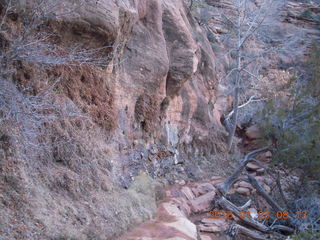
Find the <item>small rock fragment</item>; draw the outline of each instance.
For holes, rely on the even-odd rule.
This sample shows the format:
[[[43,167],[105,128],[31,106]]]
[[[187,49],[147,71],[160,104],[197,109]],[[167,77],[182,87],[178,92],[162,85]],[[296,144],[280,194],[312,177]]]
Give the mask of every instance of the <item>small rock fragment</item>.
[[[206,193],[211,191],[215,191],[215,189],[212,184],[208,183],[204,183],[199,185],[198,184],[197,189],[200,195],[202,195]]]
[[[189,187],[185,186],[181,188],[181,192],[183,193],[187,200],[193,200],[195,197],[193,193]]]
[[[182,186],[184,186],[186,184],[185,180],[176,180],[176,183]]]
[[[260,166],[253,163],[248,163],[246,167],[248,170],[257,171],[258,169],[262,169],[261,168]]]
[[[192,207],[193,212],[196,213],[205,212],[210,211],[212,203],[213,200],[216,194],[213,190],[212,192],[209,192],[201,196],[196,198],[190,202]]]
[[[238,187],[235,191],[240,194],[242,195],[246,195],[246,196],[250,195],[250,189],[242,187]]]
[[[199,231],[203,232],[207,232],[216,233],[221,231],[219,227],[217,226],[211,226],[199,225],[198,228],[199,226]]]
[[[210,236],[201,234],[198,236],[200,236],[200,240],[212,240],[212,238]]]
[[[254,125],[246,129],[246,136],[251,139],[257,139],[261,138],[261,132],[258,126],[256,125]]]
[[[248,188],[251,189],[252,187],[253,186],[249,183],[245,181],[240,181],[240,183],[239,181],[237,185],[240,187]]]

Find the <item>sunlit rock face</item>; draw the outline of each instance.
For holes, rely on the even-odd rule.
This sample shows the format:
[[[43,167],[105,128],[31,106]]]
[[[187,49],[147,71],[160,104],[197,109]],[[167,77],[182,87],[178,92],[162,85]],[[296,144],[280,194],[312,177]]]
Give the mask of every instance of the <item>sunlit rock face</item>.
[[[176,175],[178,170],[183,175],[187,176],[187,171],[194,172],[188,176],[201,176],[201,170],[193,171],[199,161],[200,156],[208,159],[223,148],[223,137],[219,116],[215,115],[213,108],[216,99],[217,79],[216,58],[205,33],[191,15],[186,5],[181,1],[150,0],[130,1],[105,1],[91,2],[84,7],[76,10],[78,15],[72,18],[64,17],[62,21],[69,27],[68,31],[74,31],[83,38],[75,37],[71,34],[63,34],[65,38],[62,42],[72,39],[81,42],[88,36],[94,38],[98,47],[107,44],[115,46],[112,53],[113,57],[107,69],[101,70],[92,69],[75,72],[72,76],[68,76],[73,83],[64,86],[67,97],[71,97],[74,102],[81,108],[87,110],[99,126],[106,130],[111,139],[117,139],[113,144],[115,154],[119,154],[119,159],[114,162],[114,173],[128,179],[139,171],[147,168],[152,175],[162,177],[171,172],[162,168],[170,168],[171,163],[190,162],[187,166],[188,170],[180,164],[172,166]],[[162,148],[167,152],[168,164],[160,162],[161,156],[156,162],[151,164],[148,159],[149,149],[153,146]],[[140,159],[133,157],[136,152],[146,151]],[[135,161],[134,167],[127,168],[128,163]],[[219,141],[213,137],[213,133],[219,135]],[[154,173],[158,167],[162,173]],[[91,98],[82,95],[93,94]],[[212,152],[205,156],[203,152]]]

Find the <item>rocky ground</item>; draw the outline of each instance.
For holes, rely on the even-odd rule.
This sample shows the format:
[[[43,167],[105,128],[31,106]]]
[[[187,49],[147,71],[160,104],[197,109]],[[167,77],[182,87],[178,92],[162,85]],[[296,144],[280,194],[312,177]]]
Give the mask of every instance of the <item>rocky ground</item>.
[[[160,240],[164,239],[181,240],[223,240],[232,239],[232,226],[239,222],[239,218],[232,214],[229,216],[223,214],[222,211],[228,212],[217,204],[219,193],[218,186],[223,183],[226,179],[219,176],[213,176],[210,180],[198,182],[187,182],[183,180],[174,185],[167,187],[162,200],[157,203],[157,212],[155,218],[135,228],[124,235],[118,240]],[[228,193],[227,198],[237,206],[242,206],[250,200],[254,200],[242,210],[250,212],[251,218],[261,222],[265,219],[258,219],[258,211],[269,211],[270,207],[264,199],[258,195],[256,191],[251,184],[244,180],[247,176],[243,175],[238,178]],[[249,174],[255,178],[267,193],[271,193],[275,187],[275,180],[265,173],[272,158],[272,153],[268,151],[257,156],[255,161],[249,162],[246,167],[246,174]],[[257,146],[260,135],[256,125],[246,130],[246,142],[250,142],[251,146]],[[262,236],[258,239],[284,239],[280,237],[271,234]],[[245,235],[242,239],[248,239]],[[237,235],[238,238],[242,236]]]

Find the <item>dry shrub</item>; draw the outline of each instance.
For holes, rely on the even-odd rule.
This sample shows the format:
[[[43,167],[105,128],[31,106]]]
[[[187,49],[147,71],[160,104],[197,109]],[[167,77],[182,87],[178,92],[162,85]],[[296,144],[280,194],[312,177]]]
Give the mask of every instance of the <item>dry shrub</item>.
[[[140,95],[137,100],[135,106],[135,117],[136,121],[140,124],[140,126],[143,130],[147,132],[151,132],[155,130],[157,125],[158,122],[159,124],[160,110],[160,103],[157,96],[155,95],[150,95],[145,93],[145,94]]]
[[[4,156],[0,162],[0,190],[2,194],[0,205],[0,213],[5,236],[12,238],[31,239],[51,239],[59,233],[84,239],[89,239],[89,235],[104,239],[111,239],[125,230],[133,223],[140,222],[152,217],[156,208],[154,192],[151,181],[147,176],[138,178],[127,191],[120,189],[118,185],[114,183],[108,156],[104,151],[107,145],[108,137],[99,127],[90,120],[90,116],[81,113],[77,106],[61,95],[57,95],[50,89],[35,96],[31,95],[23,95],[12,82],[1,80],[0,85],[0,143],[2,148],[0,154]],[[19,220],[21,224],[8,224],[13,218]],[[22,233],[17,230],[21,227],[26,230]],[[43,232],[39,226],[45,227],[47,231]],[[50,211],[50,219],[46,213]],[[69,215],[64,215],[67,210]]]
[[[117,121],[117,113],[115,108],[114,83],[105,79],[102,71],[87,66],[85,67],[80,67],[75,69],[71,69],[67,67],[62,67],[56,70],[58,71],[63,79],[58,86],[59,91],[63,92],[81,109],[92,117],[95,122],[108,131],[115,129]]]

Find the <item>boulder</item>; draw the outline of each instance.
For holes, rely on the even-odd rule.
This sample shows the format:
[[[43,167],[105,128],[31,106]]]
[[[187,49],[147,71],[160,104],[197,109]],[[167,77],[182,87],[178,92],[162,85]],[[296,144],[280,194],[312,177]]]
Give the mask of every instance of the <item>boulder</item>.
[[[166,212],[167,215],[178,217],[185,217],[185,215],[177,206],[174,201],[169,201],[171,202],[165,202],[160,204],[160,208],[163,208]]]
[[[214,191],[215,191],[215,187],[212,184],[208,183],[202,183],[204,184],[199,184],[197,187],[198,192],[201,196],[202,195],[209,192]]]
[[[191,221],[186,218],[182,217],[178,217],[176,221],[172,222],[164,223],[165,226],[168,226],[174,228],[178,231],[184,234],[193,240],[197,240],[197,230],[196,225],[194,225]]]
[[[272,178],[268,177],[266,178],[264,178],[264,182],[269,185],[271,185],[274,181]]]
[[[211,210],[212,202],[216,194],[213,190],[212,192],[209,192],[201,196],[194,199],[195,200],[190,201],[191,206],[194,213],[201,213],[206,212]]]
[[[254,125],[246,129],[246,137],[248,137],[250,139],[258,139],[262,137],[261,132],[258,126],[256,125]]]
[[[168,191],[165,191],[165,196],[168,197],[172,197],[172,194],[170,190],[166,190]]]
[[[236,192],[242,195],[246,195],[246,196],[250,195],[250,189],[249,188],[241,187],[237,187],[239,188],[235,189],[235,193]]]

